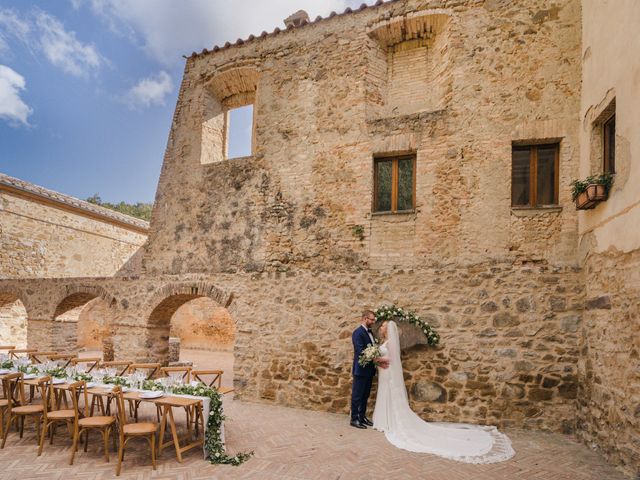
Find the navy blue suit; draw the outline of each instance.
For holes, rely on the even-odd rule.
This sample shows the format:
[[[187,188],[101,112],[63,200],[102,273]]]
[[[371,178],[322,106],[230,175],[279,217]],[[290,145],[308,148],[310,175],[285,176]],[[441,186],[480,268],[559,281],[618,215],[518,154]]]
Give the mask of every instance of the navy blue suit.
[[[358,359],[363,350],[372,343],[366,329],[361,325],[352,332],[352,341],[354,348],[354,355],[352,371],[353,379],[351,401],[351,421],[362,421],[366,415],[367,404],[370,393],[373,377],[376,371],[376,367],[373,362],[363,367],[359,365]]]

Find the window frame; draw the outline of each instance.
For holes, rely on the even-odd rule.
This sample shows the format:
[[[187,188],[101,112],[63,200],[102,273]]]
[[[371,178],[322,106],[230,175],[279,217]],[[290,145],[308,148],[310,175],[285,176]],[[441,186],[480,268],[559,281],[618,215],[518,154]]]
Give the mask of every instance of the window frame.
[[[512,144],[511,177],[511,208],[533,209],[559,206],[559,162],[560,142],[553,142],[551,143],[536,143],[528,144],[524,143]],[[555,147],[554,164],[554,204],[538,204],[537,199],[538,147]],[[529,202],[525,205],[520,205],[514,204],[513,158],[513,151],[524,151],[529,150]]]
[[[387,214],[410,213],[415,212],[416,204],[416,178],[417,156],[415,153],[410,153],[406,154],[382,155],[373,156],[373,187],[372,210],[372,214]],[[399,160],[412,159],[412,205],[410,209],[400,210],[397,209],[398,203],[398,193],[399,187],[398,182]],[[392,161],[391,198],[391,210],[377,210],[378,192],[378,174],[377,163],[384,161]]]
[[[615,174],[615,146],[616,124],[616,116],[615,111],[602,123],[602,130],[603,138],[602,142],[603,148],[603,173]],[[613,134],[614,140],[613,159],[610,155],[610,147],[609,142],[611,130],[611,124],[613,124]]]

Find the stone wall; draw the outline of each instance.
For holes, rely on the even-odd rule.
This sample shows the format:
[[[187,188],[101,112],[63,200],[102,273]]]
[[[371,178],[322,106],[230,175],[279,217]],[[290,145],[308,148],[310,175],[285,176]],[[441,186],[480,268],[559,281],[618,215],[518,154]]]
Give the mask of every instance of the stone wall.
[[[171,274],[285,270],[292,268],[357,271],[364,269],[422,268],[434,262],[482,262],[490,259],[532,260],[564,265],[575,263],[577,219],[570,200],[570,180],[577,175],[580,66],[580,3],[576,0],[559,2],[541,1],[512,2],[440,1],[395,2],[188,58],[158,188],[150,236],[143,261],[148,273]],[[416,69],[412,63],[390,61],[385,42],[395,41],[376,34],[384,22],[402,22],[414,17],[433,28],[432,51],[443,71],[434,84],[438,99],[426,100],[409,113],[405,102],[397,112],[398,86],[390,69]],[[522,213],[510,208],[510,170],[512,141],[560,140],[560,208]],[[373,156],[409,150],[417,153],[416,211],[401,215],[371,215]],[[213,148],[211,139],[203,134],[202,124],[224,115],[226,102],[240,94],[254,95],[255,135],[254,156],[202,164],[202,150]],[[224,158],[222,149],[214,158]]]
[[[146,236],[143,226],[127,226],[124,222],[117,223],[106,216],[100,217],[93,210],[104,210],[100,207],[90,205],[77,199],[73,199],[0,174],[0,278],[22,278],[104,276],[114,275],[126,265],[145,242]],[[35,191],[14,190],[13,182],[23,188],[30,188]],[[48,197],[49,194],[59,196],[63,201]],[[115,211],[108,215],[119,216]],[[85,206],[92,211],[82,210]],[[44,194],[35,196],[34,192]],[[73,201],[74,205],[67,203]]]
[[[226,309],[221,307],[207,297],[195,299],[182,305],[171,318],[170,335],[179,338],[181,348],[210,350],[211,351],[232,351],[234,346],[235,332],[235,322]]]
[[[581,212],[579,219],[579,253],[584,267],[586,306],[581,334],[580,387],[578,417],[578,434],[588,444],[603,451],[610,460],[620,465],[631,476],[637,476],[640,471],[640,368],[640,229],[640,191],[637,186],[640,179],[640,113],[637,100],[640,96],[640,38],[636,32],[640,17],[640,4],[632,0],[609,2],[585,0],[583,6],[583,82],[581,113],[581,149],[580,177],[601,172],[603,168],[602,120],[615,111],[616,121],[615,154],[615,180],[608,199],[592,210]]]

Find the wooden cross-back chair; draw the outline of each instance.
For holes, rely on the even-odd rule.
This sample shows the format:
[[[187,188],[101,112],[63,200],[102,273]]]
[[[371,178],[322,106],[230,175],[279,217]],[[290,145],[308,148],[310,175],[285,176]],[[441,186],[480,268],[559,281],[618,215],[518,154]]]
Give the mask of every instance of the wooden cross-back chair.
[[[196,380],[210,387],[217,388],[219,389],[221,386],[222,376],[224,372],[223,370],[202,370],[192,370],[191,373],[193,380]],[[211,376],[212,378],[208,381],[202,378],[204,376]]]
[[[21,355],[29,358],[29,354],[37,351],[37,349],[36,349],[30,348],[32,349],[13,349],[8,352],[10,357],[13,358],[18,359]]]
[[[63,368],[65,368],[70,364],[72,360],[77,359],[77,354],[56,354],[52,355],[49,355],[49,360],[59,362]]]
[[[17,349],[16,348],[16,346],[2,345],[0,345],[0,353],[5,352],[6,350],[6,354],[9,354],[9,351]]]
[[[57,352],[53,351],[40,351],[36,350],[28,353],[28,356],[32,363],[41,364],[47,359],[50,359],[51,356],[57,355]]]
[[[189,383],[191,380],[191,375],[192,367],[188,366],[177,366],[173,367],[161,367],[160,372],[161,376],[170,377],[174,374],[180,374],[181,378],[184,383]]]
[[[42,404],[28,404],[25,399],[23,384],[23,374],[21,373],[6,375],[3,381],[7,382],[6,387],[8,403],[7,414],[8,414],[7,427],[4,432],[1,448],[4,448],[6,441],[12,422],[17,421],[19,424],[19,437],[23,438],[24,425],[26,418],[33,418],[36,425],[37,435],[40,439],[41,427],[46,424],[48,407],[47,399],[51,385],[51,376],[46,376],[38,379],[36,387],[39,391],[43,400]]]
[[[124,449],[128,441],[132,438],[144,438],[149,442],[150,446],[153,470],[156,469],[156,456],[155,438],[158,427],[158,423],[152,422],[127,423],[123,394],[120,385],[113,388],[112,396],[116,401],[119,427],[118,463],[116,469],[116,476],[120,476],[122,462],[124,454]]]
[[[84,451],[87,452],[89,430],[99,430],[103,439],[105,460],[109,463],[108,439],[116,422],[115,416],[107,415],[102,415],[92,416],[89,410],[88,392],[85,381],[79,381],[71,385],[74,414],[75,419],[73,434],[73,442],[70,460],[69,464],[72,465],[81,435],[85,433],[84,446]],[[79,402],[80,395],[83,395],[84,405],[83,410],[80,409]],[[114,433],[113,440],[114,450],[116,447],[116,438]]]
[[[130,361],[103,361],[99,363],[99,368],[116,368],[117,372],[116,375],[121,376],[125,374],[128,370],[132,362]]]
[[[70,361],[71,365],[76,367],[79,365],[85,365],[85,372],[88,373],[90,372],[99,365],[102,359],[99,357],[86,357],[84,358],[75,358]]]
[[[55,427],[62,422],[66,425],[73,438],[73,433],[77,428],[78,418],[78,412],[73,409],[69,409],[65,398],[65,404],[68,408],[62,409],[56,407],[56,397],[53,386],[50,382],[46,398],[43,402],[46,406],[44,410],[43,423],[40,435],[38,454],[40,456],[44,446],[46,433],[50,433],[50,444],[52,444],[55,433]],[[85,382],[76,382],[69,385],[68,390],[72,398],[72,402],[77,401],[78,392],[77,388],[79,384],[83,384]]]
[[[128,372],[133,373],[138,370],[147,370],[147,379],[152,379],[160,369],[161,365],[160,363],[133,363],[129,365]]]

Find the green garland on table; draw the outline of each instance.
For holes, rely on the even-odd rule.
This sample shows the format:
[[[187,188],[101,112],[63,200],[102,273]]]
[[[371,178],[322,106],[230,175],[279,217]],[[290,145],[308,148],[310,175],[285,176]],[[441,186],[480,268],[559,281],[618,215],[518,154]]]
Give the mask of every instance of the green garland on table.
[[[77,381],[81,381],[90,382],[94,379],[93,378],[89,373],[85,373],[79,372],[74,375],[74,380]]]
[[[0,364],[0,368],[5,369],[10,369],[14,368],[14,364],[12,360],[6,360]]]
[[[25,365],[23,366],[18,366],[18,371],[21,372],[25,374],[38,374],[39,370],[36,366],[32,365]]]
[[[126,378],[119,376],[106,376],[102,379],[102,383],[107,384],[116,385],[126,387],[130,387],[130,383],[129,382]]]
[[[405,310],[394,305],[386,305],[379,308],[374,311],[376,322],[387,321],[391,320],[409,323],[419,327],[426,337],[428,345],[437,345],[440,340],[440,335],[426,322],[413,312]]]
[[[67,373],[65,368],[63,367],[55,367],[48,369],[44,369],[44,373],[45,373],[50,376],[56,378],[65,378],[67,377]]]
[[[204,448],[209,461],[214,464],[227,464],[237,466],[243,463],[251,457],[254,453],[253,451],[246,453],[238,453],[234,455],[227,455],[221,437],[222,422],[225,418],[223,412],[222,399],[222,395],[215,389],[200,383],[196,386],[190,385],[180,385],[172,387],[171,392],[174,394],[206,397],[210,399],[210,408],[207,420],[207,425]],[[158,381],[148,380],[143,383],[143,390],[148,390],[155,391],[162,390],[163,386]]]

